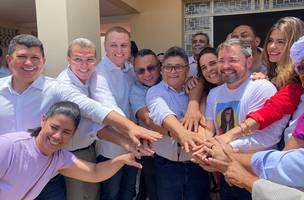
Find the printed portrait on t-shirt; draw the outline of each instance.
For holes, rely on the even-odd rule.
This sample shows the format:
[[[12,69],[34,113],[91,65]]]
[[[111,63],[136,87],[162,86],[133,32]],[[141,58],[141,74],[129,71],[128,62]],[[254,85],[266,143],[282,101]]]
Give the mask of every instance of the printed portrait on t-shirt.
[[[216,129],[218,134],[222,134],[226,132],[236,126],[238,122],[238,118],[240,110],[239,109],[240,101],[230,101],[232,102],[218,103],[216,106]]]

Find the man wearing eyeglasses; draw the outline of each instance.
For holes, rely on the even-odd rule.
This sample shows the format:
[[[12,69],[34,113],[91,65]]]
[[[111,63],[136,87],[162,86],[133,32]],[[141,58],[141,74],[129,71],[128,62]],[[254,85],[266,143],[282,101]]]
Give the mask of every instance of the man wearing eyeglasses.
[[[139,125],[143,126],[163,134],[164,135],[168,132],[163,128],[154,124],[149,115],[149,112],[145,100],[146,94],[149,88],[155,85],[161,81],[160,67],[160,63],[156,55],[152,50],[148,49],[141,49],[137,54],[134,60],[134,70],[136,75],[137,81],[132,85],[129,98],[133,114],[137,120]],[[141,171],[141,175],[139,187],[139,192],[137,198],[138,200],[142,200],[147,198],[147,197],[151,200],[157,200],[154,166],[154,161],[153,157],[147,157],[141,157],[141,161],[143,168]]]
[[[201,126],[198,132],[192,132],[183,127],[180,121],[184,116],[186,112],[188,103],[188,97],[184,89],[185,82],[189,71],[188,58],[184,50],[178,47],[172,47],[165,53],[163,65],[161,69],[163,80],[158,84],[152,87],[148,90],[146,98],[147,106],[150,112],[150,116],[156,125],[163,127],[169,131],[167,135],[161,140],[154,144],[156,154],[154,160],[156,184],[158,199],[163,200],[190,199],[194,200],[209,199],[208,182],[208,174],[197,165],[190,161],[191,156],[189,151],[201,144],[206,138],[211,137]]]
[[[83,94],[90,97],[89,90],[89,85],[91,77],[95,75],[96,61],[96,48],[94,43],[85,38],[78,38],[73,40],[69,46],[67,54],[68,66],[65,70],[60,73],[57,79],[73,86],[79,90]],[[71,142],[64,148],[70,151],[79,158],[91,162],[96,163],[96,158],[94,142],[96,138],[96,132],[102,127],[86,118],[82,118],[77,130]],[[90,200],[94,200],[99,199],[99,184],[83,182],[72,178],[65,177],[67,196],[67,200],[81,200],[85,199]]]
[[[189,65],[189,72],[188,76],[191,77],[197,77],[197,57],[202,50],[206,47],[210,46],[209,37],[206,33],[200,32],[198,32],[192,36],[191,45],[192,43],[192,57],[191,55],[188,59]]]

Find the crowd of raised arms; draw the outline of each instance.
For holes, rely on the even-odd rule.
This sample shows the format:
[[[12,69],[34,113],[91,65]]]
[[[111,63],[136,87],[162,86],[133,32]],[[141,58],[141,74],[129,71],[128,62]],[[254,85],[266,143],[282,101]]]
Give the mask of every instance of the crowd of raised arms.
[[[192,36],[192,56],[188,56],[183,48],[175,46],[157,54],[147,47],[139,49],[127,30],[119,26],[111,27],[105,34],[105,56],[98,62],[95,44],[86,38],[75,38],[68,47],[66,57],[68,65],[55,79],[42,74],[47,57],[42,42],[35,36],[24,34],[15,36],[10,42],[5,55],[0,50],[0,60],[5,59],[8,67],[0,67],[0,130],[0,200],[9,200],[152,200],[304,200],[304,161],[304,22],[297,17],[283,17],[273,24],[263,41],[253,27],[247,24],[239,24],[218,47],[212,47],[207,34],[200,32]]]

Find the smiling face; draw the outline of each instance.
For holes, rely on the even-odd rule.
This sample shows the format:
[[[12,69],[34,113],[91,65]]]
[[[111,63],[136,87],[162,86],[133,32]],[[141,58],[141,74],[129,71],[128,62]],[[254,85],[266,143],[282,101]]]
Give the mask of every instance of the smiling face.
[[[231,34],[231,38],[235,38],[240,40],[244,43],[251,46],[253,48],[251,49],[256,49],[260,43],[260,39],[255,35],[251,27],[246,25],[241,25],[237,27],[236,27]]]
[[[286,43],[287,45],[285,34],[281,31],[277,29],[274,29],[271,33],[268,41],[267,42],[267,47],[266,45],[268,57],[270,62],[276,63],[280,62],[284,55],[286,51]]]
[[[192,40],[192,52],[195,57],[201,52],[201,50],[210,45],[208,43],[208,38],[206,36],[202,35],[196,35]]]
[[[217,56],[212,53],[208,53],[204,54],[200,57],[199,64],[202,74],[207,81],[213,84],[218,85],[222,82],[221,77],[219,71],[217,60]]]
[[[12,55],[8,55],[7,58],[6,56],[8,65],[12,73],[13,77],[13,87],[16,88],[26,88],[31,84],[39,77],[43,70],[43,67],[45,63],[45,59],[42,54],[41,49],[38,47],[33,47],[29,48],[23,45],[16,45],[16,48]]]
[[[96,65],[96,53],[94,48],[82,48],[78,45],[76,45],[71,48],[70,56],[66,57],[69,63],[69,67],[78,78],[81,82],[85,84],[89,79],[94,71],[95,71]]]
[[[45,155],[49,156],[55,152],[63,148],[63,146],[67,144],[73,135],[75,131],[75,125],[73,121],[68,117],[62,114],[58,114],[48,118],[43,117],[41,121],[41,130],[36,138],[37,147],[38,147],[41,152]]]
[[[136,57],[134,64],[134,69],[136,73],[136,78],[137,76],[138,81],[145,85],[150,87],[151,86],[155,85],[159,79],[160,75],[160,71],[159,64],[157,58],[153,55],[145,55],[144,57],[140,56]]]
[[[173,56],[165,59],[162,68],[162,76],[164,81],[170,86],[174,88],[178,92],[182,90],[184,84],[187,77],[188,72],[189,68],[185,62],[181,57],[177,56]]]
[[[117,66],[121,68],[125,67],[124,66],[124,63],[130,58],[131,54],[131,45],[129,35],[126,33],[113,31],[107,34],[105,41],[105,47],[106,53],[109,59]]]
[[[218,59],[218,63],[222,79],[225,83],[227,83],[228,88],[232,89],[236,89],[237,88],[248,78],[250,74],[248,68],[252,62],[252,57],[246,58],[242,51],[241,47],[237,45],[232,45],[234,46],[224,48],[219,50]]]

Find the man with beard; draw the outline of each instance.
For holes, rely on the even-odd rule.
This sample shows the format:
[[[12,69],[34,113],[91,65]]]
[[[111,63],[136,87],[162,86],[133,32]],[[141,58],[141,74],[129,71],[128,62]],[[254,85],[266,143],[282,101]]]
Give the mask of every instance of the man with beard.
[[[221,117],[223,113],[227,108],[231,108],[234,111],[229,113],[234,122],[229,129],[237,126],[242,130],[243,136],[229,143],[232,147],[237,149],[241,152],[256,152],[274,147],[279,141],[284,128],[289,118],[287,117],[260,131],[264,133],[247,135],[248,131],[246,128],[239,125],[245,118],[247,114],[260,108],[264,105],[265,101],[269,98],[276,92],[276,88],[267,79],[253,81],[250,77],[250,68],[253,62],[252,51],[250,47],[245,43],[238,39],[231,39],[222,43],[218,48],[218,64],[222,79],[224,84],[211,90],[207,98],[206,116],[208,128],[220,135],[221,128],[224,121],[225,117]],[[223,177],[221,179],[220,195],[222,200],[229,199],[237,199],[242,200],[251,199],[250,193],[243,189],[228,186]]]

